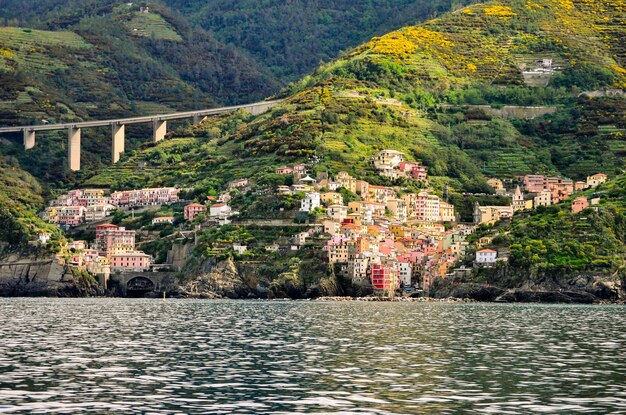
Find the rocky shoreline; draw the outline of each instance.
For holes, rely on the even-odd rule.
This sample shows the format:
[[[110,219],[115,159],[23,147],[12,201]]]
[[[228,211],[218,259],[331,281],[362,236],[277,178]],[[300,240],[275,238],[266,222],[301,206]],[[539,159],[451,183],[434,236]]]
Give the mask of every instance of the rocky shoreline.
[[[314,299],[314,301],[323,302],[346,302],[350,301],[361,302],[399,302],[414,303],[412,302],[421,303],[477,303],[478,301],[468,298],[451,298],[453,297],[445,298],[421,297],[377,297],[373,296],[361,297],[353,297],[335,296],[333,297],[321,297]]]

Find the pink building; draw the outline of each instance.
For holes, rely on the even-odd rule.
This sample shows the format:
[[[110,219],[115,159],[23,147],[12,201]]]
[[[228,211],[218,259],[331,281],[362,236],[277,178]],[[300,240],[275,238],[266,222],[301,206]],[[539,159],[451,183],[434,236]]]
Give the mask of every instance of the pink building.
[[[530,193],[537,193],[541,192],[545,188],[547,188],[547,178],[542,175],[525,175],[523,181],[525,190]]]
[[[400,162],[398,166],[399,169],[411,175],[414,179],[422,181],[427,179],[427,172],[426,167],[416,162]]]
[[[123,227],[118,227],[114,225],[100,230],[96,229],[96,247],[100,255],[107,256],[111,254],[115,251],[122,251],[126,252],[133,251],[135,247],[135,231],[131,230],[127,230]]]
[[[586,182],[582,181],[577,181],[574,186],[574,190],[576,191],[580,191],[585,189],[589,187],[588,186]]]
[[[281,168],[277,168],[275,171],[276,174],[285,175],[291,174],[293,173],[293,169],[289,167],[279,167]]]
[[[172,187],[166,187],[164,188],[150,188],[135,190],[131,190],[115,192],[111,194],[111,204],[118,206],[142,206],[164,204],[174,203],[179,201],[178,195],[179,189]]]
[[[64,206],[58,208],[57,218],[56,222],[60,224],[64,224],[68,226],[76,226],[80,224],[84,221],[85,207],[81,206]]]
[[[87,248],[87,244],[86,241],[82,240],[78,240],[74,241],[67,243],[66,248],[68,249],[83,250]]]
[[[111,271],[135,271],[137,272],[149,270],[152,262],[152,258],[151,256],[139,251],[132,252],[120,253],[111,255]]]
[[[578,197],[572,202],[571,207],[573,213],[576,214],[589,207],[589,203],[586,197]]]
[[[188,221],[192,221],[198,214],[202,213],[207,212],[207,207],[201,204],[195,203],[191,203],[193,204],[186,205],[184,208],[184,219]]]
[[[103,232],[109,230],[114,230],[118,229],[118,226],[111,224],[104,224],[100,225],[97,225],[95,235],[96,233],[96,238],[97,240],[102,233]]]

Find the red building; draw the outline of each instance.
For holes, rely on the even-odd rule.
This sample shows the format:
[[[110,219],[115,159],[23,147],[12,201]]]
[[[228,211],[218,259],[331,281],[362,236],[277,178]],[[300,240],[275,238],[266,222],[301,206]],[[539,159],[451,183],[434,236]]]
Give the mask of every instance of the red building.
[[[378,290],[391,291],[395,291],[399,286],[399,279],[398,281],[396,270],[390,266],[385,265],[381,264],[371,264],[370,269],[370,276],[373,287]]]

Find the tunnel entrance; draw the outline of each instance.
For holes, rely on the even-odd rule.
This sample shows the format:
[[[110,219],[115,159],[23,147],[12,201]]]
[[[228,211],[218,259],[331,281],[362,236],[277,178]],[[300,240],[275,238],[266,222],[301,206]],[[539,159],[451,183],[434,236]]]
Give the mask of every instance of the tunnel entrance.
[[[146,277],[138,276],[130,279],[126,285],[126,293],[128,297],[133,297],[133,298],[145,296],[148,293],[154,291],[155,285],[153,281]]]

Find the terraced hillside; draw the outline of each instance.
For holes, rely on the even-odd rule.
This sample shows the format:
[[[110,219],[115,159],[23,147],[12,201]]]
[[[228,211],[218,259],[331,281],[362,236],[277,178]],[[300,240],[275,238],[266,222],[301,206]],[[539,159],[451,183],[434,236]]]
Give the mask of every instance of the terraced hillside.
[[[265,116],[211,121],[180,135],[185,140],[130,154],[127,162],[89,179],[88,184],[130,183],[137,173],[135,166],[147,164],[150,169],[141,182],[188,183],[207,189],[220,190],[228,179],[245,176],[265,182],[281,180],[271,175],[273,168],[281,164],[303,161],[313,162],[318,171],[348,171],[382,184],[386,180],[375,176],[368,160],[383,147],[404,151],[410,158],[424,162],[436,188],[463,191],[484,191],[486,176],[509,178],[529,173],[564,174],[578,179],[600,170],[612,174],[625,167],[623,130],[626,126],[624,99],[591,92],[592,99],[580,92],[620,88],[626,77],[613,39],[623,35],[618,23],[624,11],[617,2],[512,1],[476,4],[425,23],[378,37],[318,70],[285,93],[286,103]],[[504,105],[517,105],[519,114],[535,113],[538,107],[550,107],[547,115],[526,119],[500,118],[480,106],[500,108]],[[543,75],[545,86],[526,85],[529,73]],[[611,27],[611,40],[603,35]]]
[[[0,124],[8,125],[39,121],[43,118],[51,122],[94,117],[112,117],[120,115],[145,114],[144,110],[192,109],[226,103],[244,102],[265,97],[277,90],[278,84],[271,76],[266,74],[253,62],[237,53],[233,48],[219,44],[205,32],[192,28],[182,19],[173,15],[165,8],[152,8],[146,13],[141,13],[138,6],[118,5],[110,1],[109,8],[98,9],[98,14],[91,16],[86,9],[82,16],[60,30],[40,30],[12,27],[0,27]],[[161,104],[151,109],[150,104]]]

